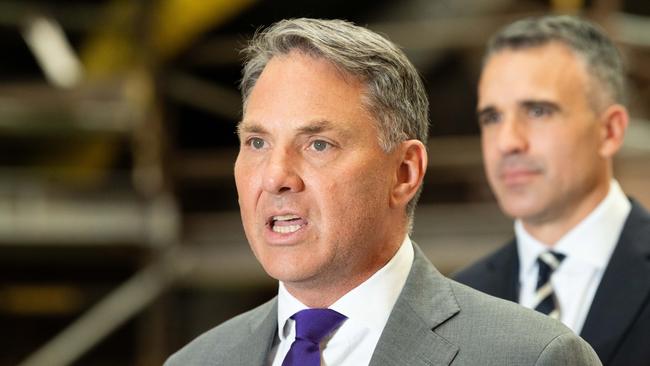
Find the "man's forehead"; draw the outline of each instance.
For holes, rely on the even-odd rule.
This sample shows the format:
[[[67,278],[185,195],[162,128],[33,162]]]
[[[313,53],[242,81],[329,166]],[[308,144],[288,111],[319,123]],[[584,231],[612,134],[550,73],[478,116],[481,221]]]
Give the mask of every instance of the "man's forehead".
[[[489,100],[499,100],[512,102],[531,99],[536,100],[552,100],[558,98],[560,94],[570,90],[575,91],[586,86],[587,77],[583,66],[567,47],[548,44],[548,45],[521,50],[504,50],[493,55],[488,61],[482,71],[479,83],[479,104],[491,102]]]
[[[572,46],[563,41],[551,39],[544,42],[529,45],[515,46],[504,46],[498,49],[491,51],[484,60],[484,66],[488,64],[490,60],[498,56],[507,55],[511,56],[516,55],[534,55],[537,59],[541,55],[550,55],[558,53],[564,54],[573,58],[580,59],[580,57],[576,51],[572,47]]]

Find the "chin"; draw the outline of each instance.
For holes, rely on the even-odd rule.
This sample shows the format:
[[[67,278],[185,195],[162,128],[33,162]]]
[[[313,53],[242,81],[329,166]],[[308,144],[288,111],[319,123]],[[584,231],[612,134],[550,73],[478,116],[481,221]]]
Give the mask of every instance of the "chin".
[[[505,202],[499,201],[499,205],[502,211],[505,215],[510,217],[514,219],[521,219],[526,220],[526,218],[535,217],[539,214],[540,210],[537,204],[531,203],[521,202],[521,201],[513,203],[511,202]]]
[[[285,282],[287,281],[291,281],[292,275],[292,271],[288,269],[286,264],[284,265],[281,263],[268,263],[262,262],[262,266],[267,275],[273,278],[273,279]]]
[[[285,282],[298,282],[307,277],[307,268],[304,268],[304,263],[295,263],[293,259],[280,256],[273,256],[272,254],[265,258],[258,258],[265,272],[271,277],[277,280]]]

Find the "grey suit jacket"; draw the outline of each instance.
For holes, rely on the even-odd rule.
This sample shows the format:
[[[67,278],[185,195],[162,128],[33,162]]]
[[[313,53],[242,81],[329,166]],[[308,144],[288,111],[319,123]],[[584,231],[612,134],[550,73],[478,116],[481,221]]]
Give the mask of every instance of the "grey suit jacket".
[[[596,354],[587,344],[559,322],[515,304],[486,295],[448,279],[439,273],[420,250],[415,245],[415,259],[406,283],[395,305],[370,362],[371,366],[408,365],[418,366],[467,365],[494,366],[544,365],[563,366],[601,365]],[[216,365],[242,365],[261,366],[266,365],[268,355],[277,333],[277,300],[273,299],[257,308],[238,316],[203,334],[168,359],[165,366]]]
[[[625,223],[617,244],[595,295],[580,335],[594,348],[605,366],[650,366],[650,213],[632,199],[632,209]],[[514,239],[507,245],[455,275],[456,280],[493,296],[517,302],[519,289],[519,267],[517,246]]]

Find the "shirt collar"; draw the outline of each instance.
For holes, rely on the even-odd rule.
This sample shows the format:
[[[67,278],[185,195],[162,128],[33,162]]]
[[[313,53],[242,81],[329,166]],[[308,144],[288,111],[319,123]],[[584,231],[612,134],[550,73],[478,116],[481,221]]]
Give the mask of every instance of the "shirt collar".
[[[583,220],[555,243],[552,250],[566,255],[568,260],[579,260],[587,263],[596,268],[601,269],[605,268],[616,245],[626,219],[631,209],[631,205],[617,181],[612,179],[607,195],[595,209]],[[521,268],[520,272],[522,276],[534,270],[537,257],[544,251],[548,250],[548,246],[532,237],[525,229],[521,220],[517,219],[515,223],[515,231]]]
[[[361,284],[343,296],[328,308],[335,310],[358,323],[362,324],[370,329],[381,331],[385,325],[410,271],[414,256],[414,250],[410,239],[407,235],[396,253],[389,262]],[[282,342],[289,336],[293,322],[289,319],[295,313],[308,307],[290,294],[280,280],[278,294],[278,335]]]

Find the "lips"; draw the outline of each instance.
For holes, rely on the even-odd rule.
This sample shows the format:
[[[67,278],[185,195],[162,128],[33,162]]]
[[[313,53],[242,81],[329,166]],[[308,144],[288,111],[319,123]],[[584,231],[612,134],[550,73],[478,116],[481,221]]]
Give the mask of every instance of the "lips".
[[[535,174],[535,171],[531,170],[523,169],[511,169],[507,170],[504,170],[500,172],[501,177],[504,178],[514,178],[514,177],[530,175]]]
[[[543,173],[543,165],[531,158],[519,155],[509,155],[499,162],[498,169],[498,174],[501,181],[508,185],[517,185],[525,183]]]
[[[302,228],[307,225],[307,221],[303,218],[297,215],[293,214],[284,214],[280,215],[275,215],[270,217],[268,221],[268,225],[271,230],[276,233],[284,234],[288,234],[296,232]]]
[[[523,169],[508,169],[500,171],[500,177],[502,181],[509,185],[516,184],[524,183],[538,174],[539,172],[535,170]]]

